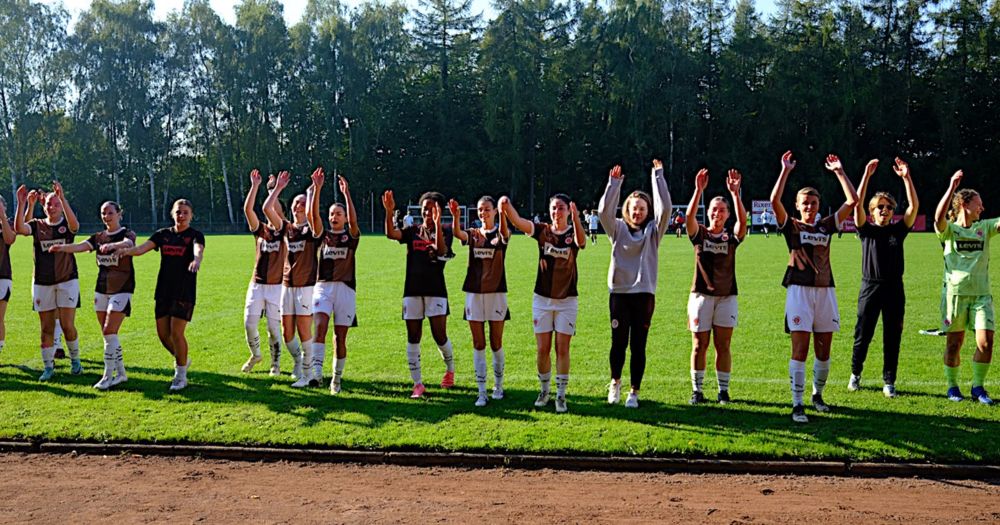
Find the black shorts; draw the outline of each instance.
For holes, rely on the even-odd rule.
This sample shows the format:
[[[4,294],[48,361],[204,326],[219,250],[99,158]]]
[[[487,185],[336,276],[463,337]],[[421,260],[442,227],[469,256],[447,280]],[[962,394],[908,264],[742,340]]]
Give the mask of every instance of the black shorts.
[[[155,300],[155,318],[158,319],[165,317],[171,317],[181,319],[190,322],[193,316],[193,312],[195,303],[191,302],[174,300]]]
[[[649,330],[655,307],[655,295],[650,293],[610,293],[609,298],[609,305],[612,329],[624,326]]]

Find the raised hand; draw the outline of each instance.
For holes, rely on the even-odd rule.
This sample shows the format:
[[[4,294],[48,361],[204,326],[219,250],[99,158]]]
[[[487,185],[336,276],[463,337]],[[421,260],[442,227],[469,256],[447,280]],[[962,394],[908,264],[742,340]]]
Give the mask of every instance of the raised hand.
[[[910,173],[909,168],[907,163],[900,158],[896,157],[894,160],[895,164],[893,165],[893,169],[896,174],[902,178],[906,179],[910,177]]]
[[[276,176],[273,174],[269,174],[268,177],[267,186],[273,188],[276,184]]]
[[[349,187],[348,182],[344,176],[340,175],[338,178],[338,186],[341,193],[345,195],[349,194]]]
[[[60,200],[64,199],[64,197],[63,188],[59,182],[55,181],[54,180],[52,184],[53,190],[53,191]]]
[[[620,165],[616,165],[609,171],[609,177],[613,179],[622,179],[623,177],[621,167]]]
[[[575,219],[578,217],[579,213],[578,209],[575,203],[576,202],[571,201],[569,206],[571,214],[571,216]]]
[[[392,213],[395,209],[395,205],[393,191],[391,190],[386,190],[382,196],[382,203],[387,212]]]
[[[2,200],[0,200],[0,216],[6,216],[6,208]],[[20,199],[21,198],[17,199],[20,200]]]
[[[34,207],[35,203],[39,201],[41,197],[39,190],[31,190],[27,196],[27,202],[29,207]]]
[[[878,159],[871,159],[866,165],[864,172],[864,177],[871,177],[875,172],[877,168],[879,163]]]
[[[322,187],[325,180],[324,172],[322,167],[318,167],[311,175],[312,184],[318,188]]]
[[[278,175],[276,182],[275,189],[277,190],[284,189],[288,184],[290,180],[291,174],[287,171],[281,171]]]
[[[653,159],[652,162],[652,166],[654,170],[663,168],[663,164],[661,160],[657,159]]]
[[[260,173],[258,169],[253,169],[250,173],[250,182],[253,187],[257,187],[260,185],[262,178]]]
[[[28,190],[25,185],[22,184],[17,188],[16,193],[16,197],[18,201],[22,202],[26,202],[29,194]]]
[[[460,206],[458,202],[454,199],[450,199],[448,203],[448,207],[453,217],[459,217],[460,213]]]
[[[957,170],[953,175],[950,180],[950,186],[952,191],[956,190],[959,186],[964,175],[963,170]]]
[[[498,202],[498,206],[501,211],[504,212],[511,206],[510,200],[508,196],[501,196]]]
[[[699,192],[703,192],[706,188],[708,183],[708,169],[702,168],[697,172],[695,180],[695,185]]]
[[[434,206],[431,211],[431,218],[435,225],[439,225],[441,221],[442,210],[440,204],[435,201]]]
[[[783,171],[789,171],[793,170],[796,166],[797,162],[793,158],[793,153],[789,150],[784,153],[781,158]]]
[[[727,188],[731,194],[738,195],[740,190],[741,182],[741,174],[738,170],[734,169],[730,169],[727,176],[726,183]]]
[[[826,158],[825,167],[829,170],[839,174],[839,173],[843,172],[843,167],[839,157],[833,154],[829,154]]]

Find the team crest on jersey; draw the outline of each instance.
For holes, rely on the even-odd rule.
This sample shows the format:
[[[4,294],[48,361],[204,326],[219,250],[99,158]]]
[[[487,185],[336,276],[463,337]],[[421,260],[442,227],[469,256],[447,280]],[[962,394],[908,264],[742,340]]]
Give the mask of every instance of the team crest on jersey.
[[[611,327],[616,330],[619,326],[619,321],[616,319],[612,319],[611,323]]]
[[[567,237],[564,238],[564,242],[566,245],[570,245],[572,242],[572,238],[567,236]]]
[[[983,237],[983,231],[981,230],[976,230],[976,233],[977,237]]]
[[[801,318],[798,316],[794,316],[796,317],[793,317],[792,321],[794,325],[798,325],[801,324]]]
[[[58,233],[63,234],[65,234],[67,230],[68,229],[64,226],[62,226],[58,228]],[[981,233],[980,234],[981,236]]]
[[[473,256],[478,259],[491,259],[494,257],[495,249],[491,248],[473,248]]]
[[[192,238],[188,237],[184,237],[183,240],[185,244],[190,244],[192,240]]]
[[[491,245],[496,246],[498,245],[499,241],[499,237],[494,237],[490,242]]]
[[[727,232],[724,232],[721,237],[721,240],[724,241],[724,242],[729,240],[729,236]]]
[[[341,242],[347,242],[348,240],[348,236],[345,234],[341,236]]]
[[[549,256],[554,258],[569,259],[571,254],[570,252],[570,248],[561,248],[553,246],[551,243],[546,242],[544,246],[543,253],[545,256]]]

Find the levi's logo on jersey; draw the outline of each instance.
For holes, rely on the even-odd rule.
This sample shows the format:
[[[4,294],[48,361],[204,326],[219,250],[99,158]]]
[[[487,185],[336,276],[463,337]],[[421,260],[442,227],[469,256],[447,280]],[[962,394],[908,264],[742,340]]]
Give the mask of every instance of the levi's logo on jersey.
[[[40,243],[41,250],[47,252],[51,246],[61,245],[65,245],[66,243],[65,239],[54,239],[50,240],[41,240]]]
[[[707,240],[703,240],[702,249],[710,253],[725,255],[728,254],[728,243],[718,243]]]
[[[955,242],[957,251],[982,251],[984,247],[984,241],[981,239],[959,239]]]
[[[809,244],[821,246],[828,246],[830,240],[830,236],[826,234],[806,232],[807,231],[800,231],[800,242],[804,244]]]
[[[491,248],[473,248],[473,256],[478,259],[491,259],[494,257],[495,249]]]
[[[553,246],[551,243],[546,242],[544,245],[544,249],[543,251],[544,255],[556,258],[569,259],[571,254],[571,248],[567,247],[562,248]]]
[[[261,241],[260,248],[261,252],[280,252],[280,241]]]
[[[287,247],[289,252],[302,252],[305,247],[305,240],[299,241],[287,241]]]
[[[323,259],[329,259],[340,260],[348,258],[349,247],[333,247],[325,246],[323,250]]]
[[[119,263],[119,258],[117,254],[102,254],[98,253],[96,256],[97,264],[100,266],[115,266]]]
[[[184,256],[187,248],[187,246],[164,245],[161,249],[163,255],[170,256]]]

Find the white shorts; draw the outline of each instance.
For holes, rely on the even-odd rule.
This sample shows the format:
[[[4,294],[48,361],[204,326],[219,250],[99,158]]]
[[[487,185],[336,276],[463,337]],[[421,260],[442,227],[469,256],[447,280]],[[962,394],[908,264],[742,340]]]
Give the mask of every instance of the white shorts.
[[[509,310],[507,300],[507,294],[503,292],[493,293],[475,293],[467,292],[466,296],[465,309],[463,318],[467,321],[483,322],[492,321],[505,321],[510,319]]]
[[[687,308],[688,316],[688,327],[691,332],[703,332],[710,331],[713,327],[730,328],[736,328],[738,320],[738,307],[736,295],[720,296],[712,296],[694,292],[689,295]]]
[[[308,316],[312,314],[312,298],[313,286],[292,287],[282,286],[281,293],[281,316]]]
[[[569,297],[561,299],[553,299],[534,294],[532,304],[532,310],[534,333],[548,333],[553,331],[570,335],[575,335],[575,327],[577,319],[578,303],[578,297]]]
[[[252,319],[261,319],[266,314],[267,318],[272,318],[276,319],[280,318],[282,303],[282,285],[278,284],[262,284],[251,282],[247,291],[245,303],[245,318]]]
[[[80,308],[80,292],[78,279],[71,280],[53,285],[33,285],[33,309],[37,312],[45,312],[54,310],[57,308]]]
[[[9,301],[12,289],[12,279],[0,279],[0,301]]]
[[[785,311],[785,320],[786,332],[793,332],[797,331],[819,333],[826,333],[839,332],[839,311],[834,287],[818,287],[791,285],[787,288]]]
[[[403,297],[403,303],[402,318],[405,320],[418,320],[426,318],[435,317],[450,314],[447,297],[419,296]]]
[[[317,282],[314,288],[313,297],[313,314],[322,313],[331,318],[335,326],[357,326],[356,317],[356,291],[343,282]]]
[[[96,312],[103,312],[107,313],[116,312],[123,312],[127,315],[130,315],[131,309],[130,301],[133,293],[127,293],[107,294],[95,292],[94,299],[94,308]]]

